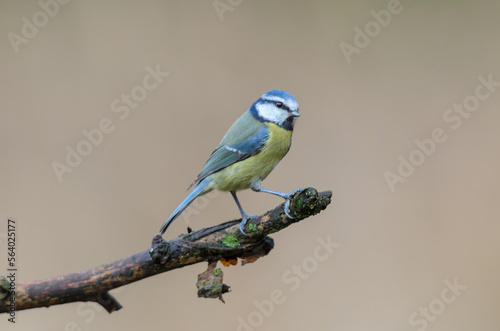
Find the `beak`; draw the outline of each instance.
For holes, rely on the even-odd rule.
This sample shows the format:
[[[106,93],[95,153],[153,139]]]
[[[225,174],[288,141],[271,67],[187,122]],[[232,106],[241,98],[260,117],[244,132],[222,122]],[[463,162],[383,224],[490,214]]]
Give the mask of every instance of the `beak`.
[[[298,111],[294,110],[293,112],[292,110],[290,114],[294,117],[299,117],[300,115],[300,113]]]

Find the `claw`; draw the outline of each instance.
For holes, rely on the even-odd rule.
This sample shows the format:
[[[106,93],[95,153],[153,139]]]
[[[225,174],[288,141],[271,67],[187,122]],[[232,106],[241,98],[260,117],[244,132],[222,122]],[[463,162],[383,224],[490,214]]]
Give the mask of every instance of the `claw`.
[[[244,214],[246,215],[242,216],[242,220],[239,225],[239,228],[240,232],[245,236],[249,236],[245,233],[244,228],[248,220],[252,218],[256,217],[256,215],[250,215]]]
[[[290,209],[291,197],[293,197],[296,193],[302,191],[303,189],[301,188],[299,188],[286,194],[284,198],[285,198],[285,202],[284,211],[288,218],[293,219],[295,218],[290,215]]]
[[[239,228],[241,233],[245,236],[247,236],[247,235],[244,231],[244,227],[247,221],[246,217],[244,220],[243,218],[241,222],[240,223]]]
[[[290,198],[287,198],[285,202],[284,211],[288,218],[293,219],[295,218],[290,215]]]
[[[289,197],[293,196],[297,193],[304,190],[303,188],[298,188],[294,190],[289,193],[288,192]]]

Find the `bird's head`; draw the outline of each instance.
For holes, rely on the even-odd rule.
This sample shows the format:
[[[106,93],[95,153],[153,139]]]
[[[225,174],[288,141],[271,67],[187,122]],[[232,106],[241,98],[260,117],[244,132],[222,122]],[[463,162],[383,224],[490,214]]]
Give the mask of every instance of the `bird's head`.
[[[264,94],[251,106],[250,111],[254,117],[261,121],[274,123],[287,130],[293,130],[295,119],[300,115],[299,111],[299,106],[295,98],[287,92],[280,90],[272,90]]]

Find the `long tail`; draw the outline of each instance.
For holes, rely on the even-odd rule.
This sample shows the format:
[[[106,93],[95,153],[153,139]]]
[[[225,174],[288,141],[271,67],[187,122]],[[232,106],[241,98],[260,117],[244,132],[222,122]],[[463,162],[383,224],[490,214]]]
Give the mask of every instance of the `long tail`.
[[[210,179],[206,178],[197,185],[194,189],[184,200],[174,211],[162,226],[160,230],[160,234],[163,235],[169,226],[184,210],[199,196],[209,192],[210,191],[204,191],[210,183],[211,181]]]

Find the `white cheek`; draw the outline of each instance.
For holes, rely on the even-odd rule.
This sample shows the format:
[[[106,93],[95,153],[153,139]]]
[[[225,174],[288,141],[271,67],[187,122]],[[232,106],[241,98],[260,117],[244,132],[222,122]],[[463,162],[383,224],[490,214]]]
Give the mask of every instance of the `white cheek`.
[[[259,116],[268,121],[275,123],[279,125],[283,124],[284,122],[288,117],[289,116],[287,112],[283,110],[276,108],[274,105],[267,103],[263,104],[257,104],[256,106]]]

